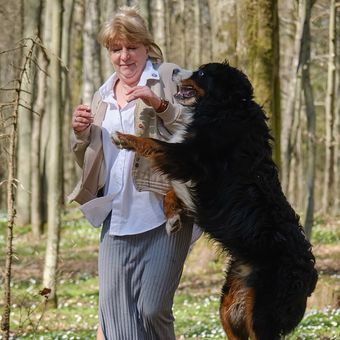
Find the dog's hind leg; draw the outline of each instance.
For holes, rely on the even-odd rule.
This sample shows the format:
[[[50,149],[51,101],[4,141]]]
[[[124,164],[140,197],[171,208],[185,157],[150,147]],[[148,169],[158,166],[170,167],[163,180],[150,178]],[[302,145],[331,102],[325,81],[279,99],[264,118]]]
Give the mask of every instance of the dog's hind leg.
[[[164,198],[164,211],[167,219],[166,226],[166,230],[168,234],[174,233],[178,231],[182,228],[182,224],[180,214],[183,210],[182,202],[180,200],[177,196],[174,190],[169,190],[171,191],[168,191]]]
[[[222,294],[220,306],[220,316],[221,322],[229,340],[248,340],[248,338],[255,340],[259,340],[256,336],[253,329],[253,310],[254,294],[252,288],[246,287],[243,278],[243,273],[237,271],[242,271],[241,266],[233,261],[227,273],[226,281],[222,290]]]

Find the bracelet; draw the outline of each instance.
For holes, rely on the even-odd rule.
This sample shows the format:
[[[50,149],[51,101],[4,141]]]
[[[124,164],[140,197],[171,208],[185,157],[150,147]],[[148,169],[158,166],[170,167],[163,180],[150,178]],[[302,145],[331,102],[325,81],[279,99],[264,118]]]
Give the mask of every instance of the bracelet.
[[[161,113],[165,111],[167,108],[169,103],[170,102],[166,100],[161,98],[161,102],[158,108],[154,110],[158,113]]]

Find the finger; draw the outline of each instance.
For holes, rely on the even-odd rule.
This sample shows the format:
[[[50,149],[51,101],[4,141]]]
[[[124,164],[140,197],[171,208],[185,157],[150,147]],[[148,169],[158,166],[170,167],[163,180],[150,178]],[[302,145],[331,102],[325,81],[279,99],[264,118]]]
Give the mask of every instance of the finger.
[[[143,86],[133,86],[135,87],[127,88],[126,89],[126,94],[130,94],[137,90],[142,89],[145,87]]]
[[[90,111],[90,106],[84,104],[80,104],[82,105],[77,106],[77,110],[86,111]]]
[[[80,111],[76,113],[75,116],[76,117],[85,118],[83,119],[89,120],[93,120],[93,116],[91,112]]]
[[[80,109],[82,110],[76,110],[73,115],[75,117],[83,117],[88,119],[92,119],[93,117],[91,110],[84,110]]]
[[[91,110],[89,106],[85,105],[80,105],[76,107],[73,113],[74,116],[86,114],[84,115],[88,115],[91,114]]]
[[[92,116],[90,117],[86,117],[79,115],[78,115],[74,117],[74,122],[78,124],[83,124],[88,125],[92,123],[93,122],[93,118]]]

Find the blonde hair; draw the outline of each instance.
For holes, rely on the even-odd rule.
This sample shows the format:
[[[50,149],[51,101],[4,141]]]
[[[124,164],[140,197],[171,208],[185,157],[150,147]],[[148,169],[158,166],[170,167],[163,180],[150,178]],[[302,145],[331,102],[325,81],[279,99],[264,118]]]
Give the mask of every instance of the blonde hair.
[[[159,46],[155,43],[153,38],[148,29],[145,21],[138,12],[136,7],[123,6],[119,8],[118,12],[111,19],[104,23],[98,34],[98,40],[102,45],[108,49],[117,42],[121,41],[133,43],[141,43],[149,49],[149,58],[154,62],[163,62],[163,55]]]

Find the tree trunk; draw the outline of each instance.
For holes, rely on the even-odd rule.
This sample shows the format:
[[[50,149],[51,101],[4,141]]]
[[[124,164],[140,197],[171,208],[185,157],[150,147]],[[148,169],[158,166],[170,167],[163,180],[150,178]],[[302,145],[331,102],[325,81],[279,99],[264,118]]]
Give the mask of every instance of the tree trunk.
[[[43,282],[44,287],[51,289],[49,298],[55,307],[57,303],[56,286],[57,263],[59,248],[59,238],[61,214],[62,167],[61,158],[62,151],[61,124],[61,65],[58,59],[61,55],[62,0],[49,0],[46,4],[52,8],[52,16],[51,20],[52,30],[51,51],[52,51],[50,67],[50,75],[52,80],[50,88],[51,103],[50,112],[50,135],[48,165],[48,230]]]
[[[115,13],[116,9],[116,2],[112,0],[104,0],[106,1],[102,1],[102,5],[100,8],[100,25],[101,25],[108,20],[112,18]],[[112,74],[113,70],[108,51],[104,47],[100,47],[101,61],[101,79],[108,79],[108,77]],[[76,20],[78,26],[83,26],[83,18],[82,16],[80,21]],[[77,5],[76,3],[76,7],[77,9]],[[98,30],[99,32],[99,28],[98,26]],[[80,3],[78,6],[79,7]]]
[[[310,29],[310,25],[311,11],[315,0],[306,0],[305,12],[306,10],[305,18],[303,40],[304,41],[301,52],[302,76],[302,86],[304,93],[305,104],[306,108],[307,128],[307,161],[306,180],[307,184],[306,193],[306,200],[304,210],[304,216],[305,218],[304,223],[305,233],[309,240],[311,236],[314,218],[314,198],[315,176],[315,169],[316,165],[315,154],[315,143],[316,121],[316,116],[313,91],[310,79],[310,60],[311,56],[310,45],[311,38]]]
[[[101,75],[100,52],[100,46],[96,38],[98,32],[100,15],[98,1],[85,0],[85,21],[83,33],[83,60],[87,62],[83,62],[82,101],[85,104],[90,105],[92,100],[93,95],[102,82]]]
[[[185,31],[183,16],[184,6],[184,0],[166,0],[167,2],[166,10],[167,22],[167,36],[166,40],[167,46],[166,50],[167,60],[175,63],[181,66],[181,67],[185,67],[185,39],[183,39],[183,34]]]
[[[337,76],[337,101],[335,113],[334,136],[335,143],[334,162],[334,196],[333,215],[337,216],[340,212],[340,76],[338,71]],[[338,60],[340,59],[338,54]],[[340,61],[339,64],[340,67]]]
[[[280,140],[279,136],[280,132],[280,101],[279,78],[278,69],[279,71],[279,44],[277,30],[278,32],[278,15],[277,0],[273,1],[269,0],[244,0],[237,2],[237,8],[238,38],[237,44],[238,66],[246,72],[253,84],[256,99],[264,108],[270,120],[270,124],[273,135],[276,141],[273,150],[273,156],[277,164],[280,165]]]
[[[325,158],[324,179],[322,203],[322,211],[326,213],[330,211],[331,202],[333,197],[332,192],[332,188],[334,184],[334,158],[335,142],[333,133],[334,129],[335,107],[335,89],[336,55],[336,13],[335,0],[331,0],[330,3],[329,32],[329,43],[328,66],[328,70],[327,87],[325,109],[325,129],[326,133],[325,140]]]
[[[34,91],[33,81],[34,77],[33,72],[34,65],[30,63],[28,67],[26,76],[23,78],[22,91],[20,95],[20,104],[18,116],[18,159],[17,178],[19,183],[17,193],[17,212],[16,223],[19,225],[25,225],[30,223],[31,197],[31,146],[32,124],[32,106],[34,95],[33,91]],[[40,6],[40,1],[32,0],[23,1],[24,27],[23,38],[34,38],[38,33]],[[33,43],[32,41],[26,41],[27,48],[24,52],[24,56],[30,50]]]
[[[200,50],[199,57],[199,65],[201,65],[212,61],[212,39],[212,27],[210,10],[209,5],[209,0],[198,0],[199,12],[199,32],[198,30],[199,38],[199,52]]]
[[[66,65],[67,69],[64,66],[62,73],[62,104],[64,114],[63,117],[62,129],[63,139],[63,165],[64,167],[63,172],[64,176],[63,187],[63,198],[73,190],[75,181],[75,174],[74,167],[75,163],[73,154],[70,148],[70,136],[71,128],[70,130],[73,109],[72,105],[71,82],[70,73],[71,55],[71,41],[73,42],[71,33],[73,21],[75,0],[64,0],[64,8],[62,42],[62,60],[64,65]]]
[[[292,131],[294,123],[294,111],[296,107],[296,101],[301,91],[301,83],[299,79],[301,79],[301,64],[300,59],[303,40],[303,31],[305,19],[305,0],[301,0],[298,5],[298,16],[296,24],[294,44],[293,52],[291,53],[292,57],[289,56],[288,67],[290,70],[286,77],[289,80],[284,92],[287,93],[286,104],[284,108],[285,109],[283,115],[281,139],[281,179],[283,190],[287,195],[289,191],[288,189],[290,180],[291,155],[294,144],[292,142]],[[288,45],[286,50],[290,50]]]
[[[287,194],[288,192],[289,199],[293,206],[297,206],[299,201],[298,182],[300,179],[297,174],[298,168],[299,170],[301,157],[300,158],[301,152],[299,153],[298,147],[295,147],[291,153],[291,165],[289,169],[290,173],[289,176],[290,180]],[[296,98],[295,105],[293,113],[294,113],[293,121],[294,123],[291,130],[291,135],[292,145],[297,145],[299,141],[299,134],[301,127],[301,121],[302,101],[303,99],[301,90]],[[301,76],[297,80],[297,87],[301,89]]]
[[[200,17],[199,0],[185,0],[184,3],[183,17],[185,30],[184,31],[185,48],[184,52],[185,58],[185,67],[189,69],[197,69],[200,63],[200,53],[201,55],[200,46]]]
[[[237,64],[237,54],[236,50],[237,40],[237,25],[236,4],[235,0],[224,1],[216,0],[208,0],[211,26],[211,55],[212,53],[211,59],[220,62],[226,59],[230,62],[231,65],[236,66]],[[202,41],[202,48],[205,48],[206,41]],[[205,27],[201,28],[205,30]]]
[[[165,59],[167,58],[166,49],[166,23],[165,8],[164,1],[160,0],[153,0],[152,3],[152,8],[150,8],[150,1],[143,1],[144,5],[144,17],[148,22],[151,29],[152,34],[155,41],[161,49],[163,53]]]
[[[47,75],[46,73],[48,65],[48,61],[44,51],[40,50],[38,52],[38,64],[41,69],[38,74],[36,84],[37,92],[37,96],[33,107],[34,111],[32,126],[31,151],[31,160],[32,164],[31,169],[31,181],[32,185],[31,198],[31,223],[33,236],[35,240],[39,240],[42,232],[43,221],[44,221],[42,210],[44,205],[43,203],[42,190],[42,173],[40,163],[41,152],[40,148],[41,132],[41,127],[42,119],[45,113],[45,103],[47,83]]]

